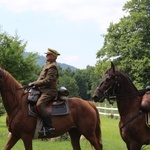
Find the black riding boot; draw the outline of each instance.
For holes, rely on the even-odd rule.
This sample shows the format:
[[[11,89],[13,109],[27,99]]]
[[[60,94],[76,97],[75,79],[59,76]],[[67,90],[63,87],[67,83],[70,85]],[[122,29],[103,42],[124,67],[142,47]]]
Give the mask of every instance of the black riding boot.
[[[52,123],[51,116],[45,116],[47,117],[42,117],[43,123],[44,125],[43,130],[39,131],[39,134],[44,136],[49,135],[54,133],[55,129],[52,125]]]

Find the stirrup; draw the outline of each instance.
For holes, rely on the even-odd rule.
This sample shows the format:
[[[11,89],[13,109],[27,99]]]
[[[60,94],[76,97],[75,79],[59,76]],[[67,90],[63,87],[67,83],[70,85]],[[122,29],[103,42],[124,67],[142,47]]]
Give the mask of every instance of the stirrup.
[[[51,127],[43,127],[43,130],[42,130],[38,132],[39,134],[44,136],[53,134],[55,130],[55,128]]]

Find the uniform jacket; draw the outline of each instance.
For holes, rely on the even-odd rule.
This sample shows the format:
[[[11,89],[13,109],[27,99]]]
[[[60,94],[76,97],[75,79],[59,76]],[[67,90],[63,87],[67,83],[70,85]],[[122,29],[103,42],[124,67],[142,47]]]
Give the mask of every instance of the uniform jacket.
[[[57,81],[59,76],[58,71],[58,67],[56,62],[47,62],[45,66],[43,68],[38,79],[34,83],[35,86],[40,87],[41,91],[41,92],[46,93],[47,93],[47,94],[52,92],[53,91],[57,91]]]

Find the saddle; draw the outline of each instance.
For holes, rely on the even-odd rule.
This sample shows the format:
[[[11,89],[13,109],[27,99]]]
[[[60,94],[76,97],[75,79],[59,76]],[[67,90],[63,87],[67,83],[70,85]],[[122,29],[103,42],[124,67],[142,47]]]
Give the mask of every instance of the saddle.
[[[68,99],[68,97],[69,93],[65,87],[61,87],[58,91],[58,95],[55,99],[53,103],[51,102],[47,105],[45,109],[47,109],[47,110],[50,114],[54,116],[59,115],[64,115],[69,114]],[[38,113],[36,109],[36,105],[35,107],[37,101],[40,96],[40,91],[36,89],[31,89],[29,90],[28,101],[29,115],[33,116],[37,116]]]

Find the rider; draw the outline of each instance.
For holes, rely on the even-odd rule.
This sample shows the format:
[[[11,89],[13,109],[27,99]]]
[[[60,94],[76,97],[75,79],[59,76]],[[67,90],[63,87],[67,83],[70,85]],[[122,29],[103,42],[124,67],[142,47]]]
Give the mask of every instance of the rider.
[[[36,105],[39,113],[42,119],[44,125],[43,130],[42,130],[38,133],[41,135],[45,135],[52,134],[55,130],[56,129],[52,126],[52,122],[51,115],[46,109],[46,105],[50,102],[53,102],[56,97],[58,93],[57,88],[57,81],[59,76],[58,72],[57,61],[56,63],[57,56],[61,55],[55,50],[48,48],[48,50],[46,54],[46,61],[47,61],[40,74],[39,78],[35,82],[29,83],[30,88],[31,87],[35,86],[36,87],[40,87],[41,95]]]

